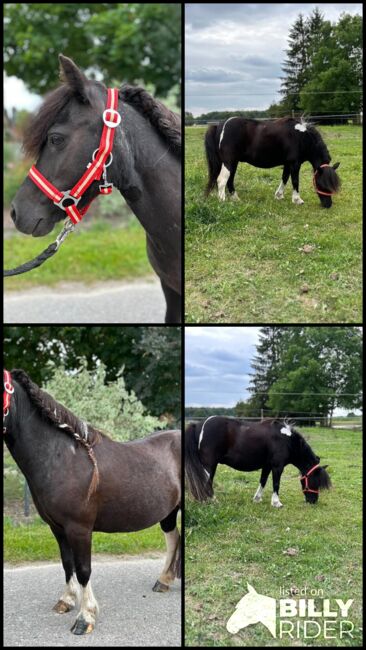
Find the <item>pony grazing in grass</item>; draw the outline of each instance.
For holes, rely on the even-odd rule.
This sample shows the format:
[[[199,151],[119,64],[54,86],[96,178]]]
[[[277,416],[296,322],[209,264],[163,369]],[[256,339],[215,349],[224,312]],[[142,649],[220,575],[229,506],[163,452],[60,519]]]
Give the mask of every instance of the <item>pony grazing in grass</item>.
[[[219,416],[211,416],[202,422],[189,424],[185,433],[185,468],[189,491],[196,500],[203,501],[213,496],[213,479],[219,462],[239,471],[253,471],[261,469],[260,483],[253,499],[256,503],[262,501],[262,494],[269,475],[272,470],[273,483],[272,506],[279,508],[283,505],[279,498],[280,479],[285,466],[291,463],[299,469],[301,486],[306,502],[314,504],[318,501],[319,491],[331,487],[331,482],[325,466],[320,466],[320,459],[301,435],[292,425],[284,420],[274,419],[267,419],[260,422],[244,422],[238,419]]]
[[[206,195],[218,184],[219,200],[225,200],[225,191],[226,185],[231,196],[235,199],[239,199],[234,186],[234,178],[239,162],[246,162],[258,168],[270,168],[283,165],[282,179],[274,197],[279,200],[283,199],[285,187],[290,175],[293,187],[292,202],[299,205],[304,203],[299,193],[299,173],[301,165],[308,160],[313,168],[313,185],[323,207],[330,208],[332,204],[332,195],[339,191],[340,181],[336,171],[340,163],[330,164],[331,157],[321,135],[313,126],[292,118],[283,118],[274,120],[260,121],[238,117],[231,117],[224,122],[208,127],[205,138],[205,145],[209,176]]]

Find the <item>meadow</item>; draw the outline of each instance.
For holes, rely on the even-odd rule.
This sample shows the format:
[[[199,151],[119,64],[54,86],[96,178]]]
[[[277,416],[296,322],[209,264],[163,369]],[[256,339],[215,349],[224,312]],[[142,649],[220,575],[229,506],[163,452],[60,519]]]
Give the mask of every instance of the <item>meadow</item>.
[[[300,170],[300,194],[305,203],[301,207],[291,203],[292,187],[289,179],[284,200],[278,201],[273,197],[281,179],[281,168],[259,169],[243,163],[239,164],[235,184],[240,200],[219,202],[215,190],[206,201],[204,195],[207,178],[204,144],[205,127],[187,127],[185,142],[185,295],[186,323],[251,323],[264,322],[287,323],[360,323],[362,313],[361,224],[362,204],[361,127],[348,125],[319,127],[334,162],[340,161],[339,175],[343,184],[340,193],[334,197],[333,206],[328,211],[322,208],[312,186],[312,168],[308,162]]]
[[[259,483],[260,472],[244,473],[219,465],[214,481],[215,499],[204,503],[197,503],[187,494],[185,501],[185,638],[186,646],[259,646],[316,646],[362,646],[362,613],[361,542],[362,519],[361,431],[318,429],[301,430],[323,463],[327,465],[333,486],[331,490],[321,492],[317,506],[307,505],[302,494],[297,469],[291,465],[286,467],[281,480],[280,497],[284,507],[279,509],[271,507],[272,479],[271,475],[264,492],[262,503],[253,503],[252,499]],[[284,596],[280,589],[322,589],[324,598],[348,600],[354,599],[348,617],[354,624],[354,638],[328,638],[302,639],[274,638],[262,623],[250,625],[233,636],[226,629],[226,624],[239,600],[247,593],[247,582],[259,593],[278,599]],[[320,607],[322,598],[315,597],[316,604]]]

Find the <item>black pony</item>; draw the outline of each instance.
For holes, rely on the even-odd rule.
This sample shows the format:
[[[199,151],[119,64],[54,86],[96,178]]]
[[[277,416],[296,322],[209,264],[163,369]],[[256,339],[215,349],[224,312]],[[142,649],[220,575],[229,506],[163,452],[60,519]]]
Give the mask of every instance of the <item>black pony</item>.
[[[124,443],[117,442],[80,419],[32,382],[23,370],[13,370],[10,374],[4,371],[4,439],[11,454],[26,478],[39,514],[49,526],[59,545],[66,582],[66,588],[53,609],[60,614],[70,612],[80,599],[80,610],[71,629],[74,634],[80,635],[92,632],[95,627],[98,605],[90,585],[92,531],[115,532],[128,532],[141,530],[159,522],[166,539],[167,554],[163,570],[153,588],[156,592],[166,592],[176,576],[180,578],[180,537],[176,522],[181,499],[181,431],[164,431],[155,433],[143,439]]]
[[[253,500],[259,503],[262,499],[262,493],[270,473],[272,470],[273,482],[272,506],[279,508],[282,504],[279,499],[280,480],[284,467],[291,463],[301,471],[300,479],[306,502],[313,504],[318,501],[319,490],[331,487],[330,479],[325,466],[319,466],[320,457],[316,456],[304,438],[286,421],[275,419],[266,419],[261,422],[251,423],[232,418],[217,416],[211,416],[202,422],[189,424],[185,433],[185,469],[189,490],[195,499],[202,501],[213,496],[213,479],[219,462],[240,471],[251,471],[262,469],[260,483]]]
[[[167,305],[166,322],[175,323],[181,319],[181,119],[143,89],[125,84],[118,91],[118,110],[121,120],[115,131],[112,157],[108,162],[108,181],[118,189],[146,231],[148,258],[160,279]],[[107,90],[104,84],[87,78],[71,59],[60,55],[61,75],[64,83],[47,97],[25,135],[24,148],[28,156],[37,159],[36,168],[47,180],[61,192],[72,188],[82,176],[99,147],[103,126],[102,116],[105,110]],[[52,230],[57,222],[65,218],[65,211],[46,197],[28,175],[12,202],[11,216],[18,230],[35,237],[44,236]],[[81,199],[78,208],[82,210],[100,193],[98,181],[93,181]]]
[[[206,195],[218,184],[219,199],[225,200],[225,188],[227,183],[228,190],[234,199],[239,199],[233,184],[238,162],[246,162],[258,168],[270,168],[283,165],[282,180],[275,194],[276,199],[283,199],[285,186],[290,175],[293,187],[292,202],[299,205],[304,203],[299,194],[299,173],[301,164],[307,161],[311,163],[314,172],[313,179],[314,188],[319,197],[322,206],[328,208],[332,205],[332,195],[337,192],[340,186],[340,181],[335,171],[340,163],[330,164],[331,158],[327,148],[320,134],[313,126],[292,118],[283,118],[274,120],[260,121],[238,117],[232,117],[217,125],[211,125],[206,132],[205,145],[209,174]]]

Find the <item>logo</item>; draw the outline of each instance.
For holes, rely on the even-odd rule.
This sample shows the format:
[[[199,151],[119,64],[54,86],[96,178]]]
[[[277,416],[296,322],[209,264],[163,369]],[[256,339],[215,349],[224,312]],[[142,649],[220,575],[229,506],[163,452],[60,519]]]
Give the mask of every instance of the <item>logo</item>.
[[[316,603],[314,598],[282,598],[278,601],[274,598],[260,594],[247,582],[248,593],[237,603],[235,610],[229,619],[226,626],[229,633],[236,634],[249,625],[260,623],[265,626],[274,638],[307,639],[313,639],[321,637],[325,639],[347,638],[353,638],[354,624],[348,619],[349,611],[353,603],[353,598],[345,602],[340,599],[323,599],[323,590],[309,590],[310,595],[316,596]],[[303,588],[300,595],[307,595],[308,588]],[[289,590],[281,589],[279,593],[285,593]]]

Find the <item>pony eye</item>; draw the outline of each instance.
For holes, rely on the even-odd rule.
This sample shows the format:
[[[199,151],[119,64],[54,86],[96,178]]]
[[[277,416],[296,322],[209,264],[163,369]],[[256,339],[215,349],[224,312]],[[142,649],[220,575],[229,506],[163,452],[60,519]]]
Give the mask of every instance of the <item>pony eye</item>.
[[[49,137],[49,142],[54,145],[56,146],[60,146],[64,141],[64,137],[58,134],[51,134]]]

